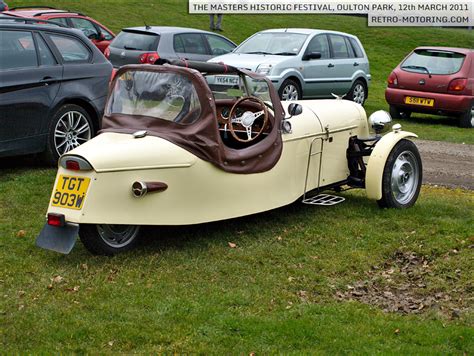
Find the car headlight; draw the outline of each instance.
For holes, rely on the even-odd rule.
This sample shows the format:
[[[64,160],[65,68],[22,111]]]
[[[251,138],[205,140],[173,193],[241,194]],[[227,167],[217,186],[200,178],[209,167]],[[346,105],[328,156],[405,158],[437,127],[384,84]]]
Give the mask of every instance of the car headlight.
[[[369,119],[368,120],[370,125],[374,130],[377,134],[379,134],[385,130],[388,126],[391,123],[392,119],[389,113],[383,110],[379,110],[370,115]]]
[[[256,71],[258,74],[267,75],[271,72],[272,66],[271,64],[262,64],[258,66]]]

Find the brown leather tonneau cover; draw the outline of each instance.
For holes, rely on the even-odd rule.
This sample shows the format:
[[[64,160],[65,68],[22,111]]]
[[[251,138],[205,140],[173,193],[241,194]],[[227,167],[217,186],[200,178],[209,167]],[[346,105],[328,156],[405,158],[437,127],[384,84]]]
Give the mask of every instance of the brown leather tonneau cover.
[[[278,96],[272,84],[265,78],[254,73],[219,64],[213,64],[213,74],[218,73],[241,72],[253,78],[265,80],[268,84],[274,109],[274,115],[269,117],[272,129],[266,138],[246,148],[240,149],[233,149],[226,146],[222,141],[218,130],[215,101],[206,80],[200,72],[190,67],[195,63],[189,62],[182,62],[184,67],[172,65],[128,65],[120,68],[110,88],[114,88],[116,80],[124,73],[128,71],[171,72],[182,74],[192,81],[196,89],[201,106],[201,118],[189,125],[183,125],[171,121],[161,120],[153,117],[118,114],[104,114],[101,132],[133,133],[140,130],[147,130],[148,134],[165,139],[179,146],[200,158],[211,163],[225,171],[234,173],[245,174],[257,173],[267,171],[274,167],[281,155],[282,149],[282,141],[280,129],[282,120],[284,116],[284,111]],[[217,66],[221,66],[221,71],[216,70]]]

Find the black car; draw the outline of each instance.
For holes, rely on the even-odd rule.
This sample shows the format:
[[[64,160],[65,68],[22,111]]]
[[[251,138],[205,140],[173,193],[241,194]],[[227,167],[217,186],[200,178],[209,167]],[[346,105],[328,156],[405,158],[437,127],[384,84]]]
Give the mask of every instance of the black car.
[[[99,128],[103,112],[112,70],[112,66],[97,48],[80,31],[61,27],[43,20],[36,23],[29,20],[21,23],[5,15],[0,15],[0,157],[37,153],[42,152],[46,160],[51,163],[56,162],[60,155],[92,138]]]

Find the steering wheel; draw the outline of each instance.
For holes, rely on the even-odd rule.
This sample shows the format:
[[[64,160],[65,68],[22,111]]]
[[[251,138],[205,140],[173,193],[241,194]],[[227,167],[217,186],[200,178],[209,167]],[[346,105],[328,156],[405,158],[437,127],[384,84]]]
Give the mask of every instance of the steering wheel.
[[[263,101],[257,97],[253,97],[247,96],[248,97],[243,97],[236,101],[232,107],[229,114],[229,126],[230,132],[234,139],[238,140],[237,141],[246,143],[254,140],[261,135],[267,125],[269,116],[267,107]],[[261,110],[256,112],[249,111],[245,111],[240,117],[234,117],[237,109],[241,104],[246,101],[252,101],[258,104],[258,105]],[[238,136],[235,131],[234,124],[239,124],[245,128],[247,135],[247,139],[243,139]],[[254,124],[256,119],[261,118],[259,117],[263,116],[263,123],[258,131],[252,132],[252,128]]]

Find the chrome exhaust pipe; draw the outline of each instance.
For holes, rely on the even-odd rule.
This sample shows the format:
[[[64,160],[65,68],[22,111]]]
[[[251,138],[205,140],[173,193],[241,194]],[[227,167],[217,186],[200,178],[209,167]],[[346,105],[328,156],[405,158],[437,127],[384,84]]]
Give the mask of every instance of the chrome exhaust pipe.
[[[165,183],[159,182],[147,182],[137,181],[132,184],[132,192],[135,197],[138,198],[144,197],[147,193],[152,192],[160,192],[165,191],[168,187],[169,186]]]

